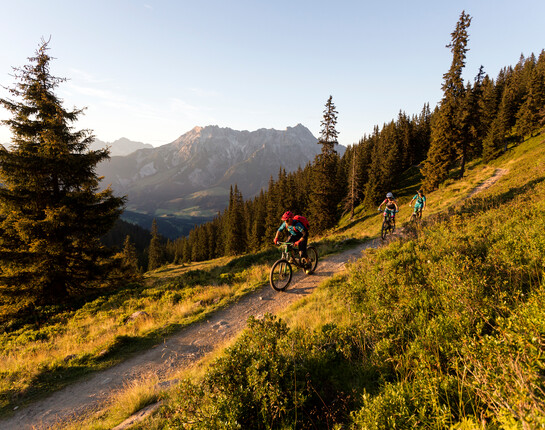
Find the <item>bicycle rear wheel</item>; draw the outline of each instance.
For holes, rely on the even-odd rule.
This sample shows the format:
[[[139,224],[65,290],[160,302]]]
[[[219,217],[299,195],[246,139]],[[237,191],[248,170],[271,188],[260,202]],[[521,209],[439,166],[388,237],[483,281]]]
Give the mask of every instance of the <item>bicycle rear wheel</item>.
[[[317,266],[318,262],[318,255],[317,251],[314,246],[308,246],[307,249],[307,257],[310,263],[310,268],[305,272],[308,274],[312,274],[315,270]]]
[[[269,280],[272,288],[277,291],[283,291],[287,288],[291,281],[292,277],[292,268],[290,263],[286,259],[282,259],[275,262],[271,268]]]

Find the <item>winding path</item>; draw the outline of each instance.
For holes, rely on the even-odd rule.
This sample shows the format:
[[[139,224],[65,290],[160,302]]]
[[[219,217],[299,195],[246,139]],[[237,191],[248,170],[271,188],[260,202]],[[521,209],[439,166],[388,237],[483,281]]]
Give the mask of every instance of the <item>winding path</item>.
[[[306,276],[299,272],[295,273],[291,286],[284,292],[276,292],[267,285],[243,297],[236,303],[213,314],[208,320],[188,326],[177,334],[165,339],[163,343],[133,357],[109,369],[98,372],[86,379],[75,383],[18,411],[11,417],[0,422],[0,428],[4,430],[18,429],[49,428],[56,425],[62,426],[63,422],[100,408],[116,390],[139,378],[156,376],[160,384],[167,385],[175,372],[194,363],[205,355],[235,336],[244,328],[249,315],[261,316],[267,313],[275,313],[297,300],[310,294],[316,286],[326,279],[343,270],[346,262],[357,259],[364,249],[377,246],[377,241],[370,241],[344,252],[333,255],[320,261],[316,272],[311,276]]]

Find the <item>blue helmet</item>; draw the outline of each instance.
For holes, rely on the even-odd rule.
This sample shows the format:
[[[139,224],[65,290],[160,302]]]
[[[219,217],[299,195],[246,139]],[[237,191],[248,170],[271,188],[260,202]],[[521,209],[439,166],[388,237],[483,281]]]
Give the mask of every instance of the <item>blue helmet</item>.
[[[388,192],[386,196],[386,198],[394,198],[393,194],[390,192]]]

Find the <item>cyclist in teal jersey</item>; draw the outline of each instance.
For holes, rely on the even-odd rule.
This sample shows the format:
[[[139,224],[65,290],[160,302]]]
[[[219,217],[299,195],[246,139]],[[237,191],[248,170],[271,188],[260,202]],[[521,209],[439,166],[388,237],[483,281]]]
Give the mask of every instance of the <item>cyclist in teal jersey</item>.
[[[294,220],[294,214],[290,211],[286,211],[283,215],[281,219],[283,221],[276,234],[273,243],[278,244],[280,234],[284,231],[287,230],[290,236],[288,242],[294,243],[298,247],[300,256],[303,262],[306,262],[307,257],[307,253],[308,231],[305,227],[302,222]]]
[[[414,208],[414,212],[416,215],[419,211],[420,213],[425,209],[426,205],[426,198],[423,193],[423,192],[420,188],[412,199],[409,204],[412,208],[412,204],[414,200],[415,202]]]

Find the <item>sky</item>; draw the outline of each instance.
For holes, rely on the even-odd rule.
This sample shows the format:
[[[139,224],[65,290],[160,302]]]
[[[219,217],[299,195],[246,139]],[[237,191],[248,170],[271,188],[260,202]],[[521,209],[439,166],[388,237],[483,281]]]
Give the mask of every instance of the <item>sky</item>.
[[[66,108],[87,108],[74,125],[75,130],[90,129],[99,140],[111,142],[123,137],[157,146],[169,143],[196,126],[213,125],[251,131],[263,128],[285,129],[301,123],[319,138],[325,104],[331,95],[338,113],[339,144],[349,145],[394,119],[401,110],[410,116],[419,114],[426,102],[433,109],[442,98],[441,83],[452,62],[452,54],[447,47],[462,11],[472,16],[464,79],[472,82],[481,66],[494,79],[502,67],[515,65],[521,56],[538,55],[545,47],[545,1],[539,0],[412,0],[392,0],[385,2],[371,0],[113,0],[0,0],[2,15],[0,27],[0,98],[11,98],[6,89],[14,86],[13,68],[27,65],[43,39],[49,40],[52,75],[68,79],[55,90]],[[0,143],[10,143],[11,130],[0,124]],[[10,113],[0,107],[0,119],[9,119]]]

